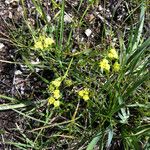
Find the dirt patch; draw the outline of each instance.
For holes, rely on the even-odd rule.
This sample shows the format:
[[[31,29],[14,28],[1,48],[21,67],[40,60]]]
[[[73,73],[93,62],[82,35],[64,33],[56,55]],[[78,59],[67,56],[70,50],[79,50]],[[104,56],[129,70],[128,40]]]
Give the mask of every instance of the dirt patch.
[[[12,61],[13,51],[15,51],[6,44],[8,43],[2,42],[4,43],[0,43],[1,47],[0,52],[0,94],[3,95],[10,96],[10,98],[13,94],[12,92],[13,84],[14,68],[14,64],[8,63]],[[1,134],[0,139],[0,143],[3,141],[3,143],[6,139],[8,141],[12,139],[13,138],[12,134],[13,136],[12,128],[16,127],[15,126],[16,118],[17,117],[15,112],[11,111],[0,111],[0,130]],[[8,103],[11,101],[4,99],[0,98],[0,105],[3,104]],[[5,149],[5,144],[0,145],[1,150],[2,149]]]
[[[12,46],[6,41],[5,40],[7,36],[7,33],[5,29],[3,20],[8,20],[11,14],[11,9],[9,12],[9,7],[6,6],[8,6],[5,2],[7,1],[1,1],[0,4],[0,15],[1,19],[0,26],[0,95],[12,96],[13,95],[12,90],[13,86],[14,68],[14,64],[10,62],[14,61],[13,60],[14,50]],[[7,142],[12,141],[13,137],[13,132],[12,130],[15,126],[16,119],[17,117],[16,113],[10,110],[8,111],[0,111],[0,149],[4,149],[9,148],[7,149],[11,148],[6,144],[5,145],[6,140]],[[0,105],[2,104],[9,103],[10,101],[6,99],[0,98]]]

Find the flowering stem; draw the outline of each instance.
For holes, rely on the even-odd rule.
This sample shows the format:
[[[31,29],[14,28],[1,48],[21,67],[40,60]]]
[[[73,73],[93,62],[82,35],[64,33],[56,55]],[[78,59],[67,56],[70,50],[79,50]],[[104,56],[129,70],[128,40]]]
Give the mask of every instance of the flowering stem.
[[[62,79],[62,81],[67,77],[69,70],[73,61],[73,56],[72,58],[67,69],[67,70],[64,75]]]

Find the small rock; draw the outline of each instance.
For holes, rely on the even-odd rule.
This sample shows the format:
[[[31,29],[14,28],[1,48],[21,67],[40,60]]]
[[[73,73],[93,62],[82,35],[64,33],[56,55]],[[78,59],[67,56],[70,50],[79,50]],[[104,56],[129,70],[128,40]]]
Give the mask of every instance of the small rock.
[[[47,15],[47,21],[50,22],[51,20],[51,19],[50,15]]]
[[[87,36],[88,38],[91,34],[93,32],[89,29],[88,28],[85,32],[85,33]]]
[[[82,43],[84,41],[84,37],[82,37],[81,40]]]
[[[17,11],[21,13],[22,15],[23,13],[23,8],[20,6],[18,6]]]
[[[99,11],[102,11],[103,9],[101,5],[99,5]]]
[[[72,21],[72,17],[71,19],[70,15],[66,14],[64,16],[64,22],[67,23],[71,23]]]
[[[6,46],[2,43],[0,43],[0,51]]]
[[[34,65],[41,63],[40,62],[38,58],[36,58],[36,61],[33,61],[32,59],[31,64]]]
[[[10,11],[8,16],[11,20],[13,16],[11,12]]]
[[[36,73],[37,72],[41,71],[41,69],[37,68],[35,68]]]
[[[15,75],[21,75],[23,73],[19,70],[16,70],[15,73]]]
[[[5,4],[9,4],[8,5],[15,2],[18,2],[20,0],[5,0]]]
[[[72,53],[75,53],[77,51],[74,47],[74,49],[72,49]]]
[[[63,1],[61,0],[56,0],[56,3],[61,3]]]

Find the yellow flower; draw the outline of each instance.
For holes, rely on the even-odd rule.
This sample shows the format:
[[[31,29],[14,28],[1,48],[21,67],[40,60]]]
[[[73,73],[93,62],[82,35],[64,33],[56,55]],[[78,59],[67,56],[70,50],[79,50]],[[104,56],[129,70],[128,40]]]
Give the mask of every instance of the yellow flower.
[[[78,94],[78,95],[84,99],[85,101],[89,100],[89,89],[88,88],[84,88],[84,89],[79,91]]]
[[[41,41],[36,41],[34,45],[34,48],[37,49],[43,49],[43,45]]]
[[[44,41],[46,37],[42,35],[40,35],[38,39],[39,41],[44,42]]]
[[[110,70],[110,66],[108,60],[106,59],[102,59],[104,60],[100,61],[99,66],[102,67],[100,68],[105,70],[108,71]]]
[[[83,97],[84,95],[84,90],[82,90],[78,92],[79,96]]]
[[[118,72],[120,69],[120,64],[117,62],[115,62],[113,66],[113,70],[116,72]]]
[[[89,93],[89,89],[88,88],[84,88],[84,94],[88,95]]]
[[[51,82],[52,84],[53,85],[58,88],[59,87],[60,87],[61,82],[61,78],[58,78]]]
[[[117,51],[113,48],[111,49],[110,50],[108,54],[108,57],[111,59],[118,59],[118,55]]]
[[[52,92],[56,89],[55,88],[54,85],[50,84],[48,88],[49,91]]]
[[[53,39],[48,37],[49,38],[45,38],[44,43],[44,47],[47,48],[53,44],[54,42],[54,40]]]
[[[61,97],[60,92],[59,90],[54,90],[53,93],[53,95],[55,99],[59,99]]]
[[[68,79],[65,80],[65,85],[69,87],[70,86],[73,84],[72,80]]]
[[[60,101],[58,100],[54,102],[54,106],[55,108],[60,106]]]
[[[55,100],[53,97],[49,97],[48,99],[48,103],[51,104],[52,104],[56,101]]]
[[[42,49],[47,48],[53,44],[54,42],[54,40],[53,39],[48,37],[47,39],[45,36],[41,35],[38,37],[38,39],[35,43],[34,47],[37,49]]]
[[[112,59],[113,59],[114,55],[112,53],[108,53],[108,57]]]
[[[85,101],[89,100],[89,97],[86,93],[83,97],[83,98]]]

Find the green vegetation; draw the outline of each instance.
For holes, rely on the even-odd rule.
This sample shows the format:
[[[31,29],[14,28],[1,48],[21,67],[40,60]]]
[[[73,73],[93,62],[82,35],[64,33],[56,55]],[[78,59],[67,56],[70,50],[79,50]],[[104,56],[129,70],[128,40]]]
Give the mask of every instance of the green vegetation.
[[[39,84],[38,91],[41,96],[35,96],[37,91],[33,88],[23,100],[19,94],[12,98],[2,95],[0,97],[6,99],[11,102],[6,104],[0,105],[0,111],[11,109],[19,114],[20,124],[16,123],[16,128],[15,130],[18,134],[16,141],[8,141],[5,138],[5,143],[13,145],[19,149],[25,150],[28,149],[44,150],[49,149],[70,149],[80,150],[84,149],[88,150],[101,149],[117,149],[119,146],[126,150],[136,150],[143,149],[148,150],[150,147],[150,128],[149,121],[150,113],[149,111],[150,107],[148,91],[150,87],[149,80],[149,73],[148,64],[150,45],[150,38],[145,37],[143,33],[145,15],[147,8],[145,1],[139,2],[134,10],[129,10],[128,18],[132,18],[136,10],[140,10],[140,14],[137,15],[136,22],[130,24],[130,31],[122,27],[117,29],[113,28],[112,23],[108,26],[105,20],[102,34],[99,40],[100,47],[90,46],[89,43],[92,37],[88,37],[88,41],[83,44],[79,39],[75,40],[74,35],[77,30],[89,28],[85,21],[86,14],[93,8],[99,5],[99,1],[90,1],[86,3],[86,7],[80,16],[74,17],[70,23],[64,24],[64,18],[67,2],[63,0],[61,4],[52,0],[52,11],[56,12],[51,21],[49,21],[45,10],[40,0],[32,0],[39,18],[35,22],[36,26],[31,24],[28,20],[27,16],[27,12],[24,1],[22,0],[23,12],[23,20],[21,25],[15,29],[9,31],[12,44],[17,48],[16,55],[21,55],[21,62],[15,62],[26,65],[31,76],[34,75],[42,83],[47,86],[43,87]],[[83,0],[80,0],[80,5],[74,9],[77,14],[81,11]],[[46,71],[48,75],[41,74],[36,70],[37,68],[42,71]],[[30,61],[39,59],[39,63],[33,63]],[[108,34],[111,40],[108,43]],[[74,44],[78,46],[74,49]]]

